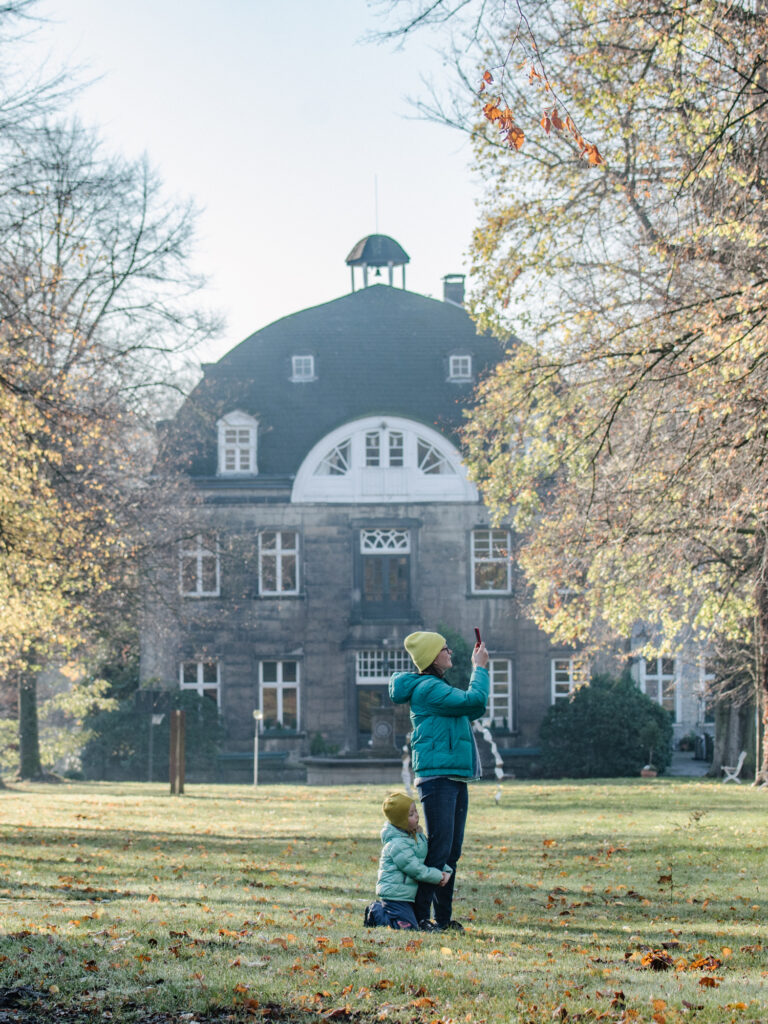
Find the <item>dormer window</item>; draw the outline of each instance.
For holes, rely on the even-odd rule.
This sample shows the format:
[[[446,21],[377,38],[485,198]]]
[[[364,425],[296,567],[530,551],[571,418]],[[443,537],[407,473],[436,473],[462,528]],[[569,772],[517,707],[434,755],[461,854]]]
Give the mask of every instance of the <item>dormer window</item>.
[[[457,501],[478,501],[477,491],[467,479],[461,461],[461,455],[449,440],[425,424],[395,416],[365,418],[341,426],[319,441],[306,456],[297,475],[292,494],[292,501],[350,502]]]
[[[218,474],[222,476],[247,475],[254,475],[258,472],[257,465],[257,432],[258,422],[252,417],[240,411],[235,411],[223,417],[218,423]]]
[[[471,381],[472,377],[472,356],[468,354],[456,354],[449,357],[449,381]]]
[[[315,380],[314,356],[310,355],[292,355],[292,373],[291,380],[294,382],[303,382]]]

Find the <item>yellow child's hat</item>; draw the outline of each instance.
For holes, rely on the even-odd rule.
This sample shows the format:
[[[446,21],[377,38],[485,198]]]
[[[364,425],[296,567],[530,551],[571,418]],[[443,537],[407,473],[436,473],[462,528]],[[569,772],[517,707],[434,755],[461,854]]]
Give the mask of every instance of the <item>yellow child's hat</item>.
[[[403,792],[393,792],[386,797],[383,803],[382,808],[385,815],[394,826],[405,831],[409,831],[409,827],[408,818],[411,806],[414,802],[413,798]]]

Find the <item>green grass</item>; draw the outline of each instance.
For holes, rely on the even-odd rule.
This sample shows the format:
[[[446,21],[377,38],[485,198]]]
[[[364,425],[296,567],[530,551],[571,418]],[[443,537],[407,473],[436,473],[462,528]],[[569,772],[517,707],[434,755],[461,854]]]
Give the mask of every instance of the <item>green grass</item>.
[[[584,783],[504,783],[500,805],[491,784],[472,786],[467,835],[458,873],[455,915],[467,925],[465,933],[411,934],[362,927],[363,908],[373,895],[384,797],[389,787],[189,787],[184,797],[170,797],[164,784],[16,784],[0,796],[0,989],[29,987],[37,1020],[77,1011],[82,1019],[147,1020],[150,1012],[189,1022],[231,1015],[278,1021],[313,1020],[461,1022],[584,1020],[735,1022],[768,1020],[765,873],[766,792],[716,782],[659,780]],[[652,953],[666,954],[673,967],[656,971],[648,964]]]

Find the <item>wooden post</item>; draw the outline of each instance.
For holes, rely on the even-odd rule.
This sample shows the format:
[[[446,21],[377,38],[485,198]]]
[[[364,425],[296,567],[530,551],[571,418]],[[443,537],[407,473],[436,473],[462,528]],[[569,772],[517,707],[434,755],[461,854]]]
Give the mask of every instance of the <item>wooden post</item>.
[[[169,771],[171,795],[181,795],[184,791],[185,744],[185,712],[181,710],[172,710],[170,718],[170,762]]]

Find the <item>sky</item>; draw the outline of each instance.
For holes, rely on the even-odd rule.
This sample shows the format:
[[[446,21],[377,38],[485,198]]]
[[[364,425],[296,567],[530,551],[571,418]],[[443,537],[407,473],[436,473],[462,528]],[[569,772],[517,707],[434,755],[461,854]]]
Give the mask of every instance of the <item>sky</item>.
[[[352,285],[345,259],[357,240],[376,231],[394,237],[409,254],[406,288],[441,299],[443,275],[468,272],[466,256],[475,217],[476,185],[472,183],[470,146],[457,131],[419,119],[408,99],[427,96],[423,75],[448,84],[450,74],[433,50],[434,40],[417,36],[402,48],[363,40],[385,24],[365,0],[192,0],[40,0],[36,12],[47,20],[26,43],[31,61],[52,68],[65,61],[91,84],[73,100],[72,109],[86,124],[98,126],[109,148],[134,158],[146,153],[170,195],[192,198],[200,209],[195,267],[209,278],[200,303],[225,317],[226,331],[197,352],[201,362],[214,361],[248,335],[278,318],[347,293]]]

